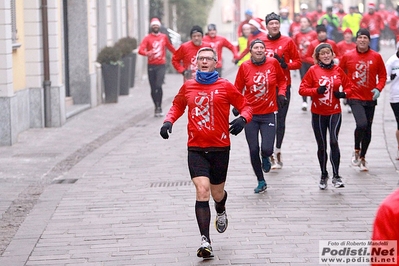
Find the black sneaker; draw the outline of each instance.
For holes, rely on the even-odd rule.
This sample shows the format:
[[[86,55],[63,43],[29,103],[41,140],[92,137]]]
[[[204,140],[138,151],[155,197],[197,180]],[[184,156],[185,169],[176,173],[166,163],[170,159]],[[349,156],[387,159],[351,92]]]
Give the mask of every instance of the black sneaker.
[[[201,244],[200,248],[198,248],[197,252],[197,256],[206,259],[212,258],[214,257],[212,248],[209,240],[203,234],[201,237]]]
[[[332,178],[332,182],[335,188],[342,188],[346,186],[344,184],[341,177],[340,176],[336,176]]]
[[[227,216],[225,211],[222,213],[217,213],[216,220],[215,219],[215,224],[216,230],[220,233],[222,233],[226,231],[228,225],[228,221]]]
[[[326,189],[328,185],[327,183],[328,179],[328,176],[321,176],[320,182],[319,184],[319,188],[322,190]]]

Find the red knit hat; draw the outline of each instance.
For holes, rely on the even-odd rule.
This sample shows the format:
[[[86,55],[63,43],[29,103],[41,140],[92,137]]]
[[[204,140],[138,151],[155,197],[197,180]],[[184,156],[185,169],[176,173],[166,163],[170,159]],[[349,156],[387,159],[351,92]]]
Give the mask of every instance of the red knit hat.
[[[260,18],[254,18],[252,19],[247,23],[254,26],[259,30],[265,30],[265,27],[264,27],[262,22],[264,21]]]
[[[369,3],[368,6],[369,10],[371,8],[375,9],[376,7],[375,8],[375,3]]]
[[[152,18],[150,22],[150,26],[156,25],[161,26],[161,23],[159,19],[157,18]]]
[[[346,28],[343,33],[344,34],[348,33],[353,34],[352,30],[350,28]]]

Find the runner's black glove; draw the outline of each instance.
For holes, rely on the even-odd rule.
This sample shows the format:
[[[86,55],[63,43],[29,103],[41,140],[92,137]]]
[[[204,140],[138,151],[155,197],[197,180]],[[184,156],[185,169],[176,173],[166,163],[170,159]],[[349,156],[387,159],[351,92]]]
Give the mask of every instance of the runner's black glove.
[[[327,87],[323,85],[323,86],[318,87],[317,89],[317,93],[320,94],[324,94],[327,88],[325,88]]]
[[[237,135],[242,131],[246,124],[246,119],[244,117],[240,116],[229,123],[231,125],[229,129],[229,132],[234,135]]]
[[[274,58],[278,60],[280,64],[280,66],[284,69],[286,69],[288,66],[285,61],[284,59],[284,55],[281,57],[277,54],[275,52],[274,57]]]
[[[232,112],[234,116],[238,116],[239,115],[239,111],[235,108],[234,109],[233,107]]]
[[[172,133],[172,123],[168,121],[166,122],[164,122],[160,130],[160,135],[163,137],[161,138],[168,139],[169,137],[168,131],[170,133]]]
[[[277,98],[277,103],[279,108],[282,108],[288,104],[288,99],[283,95],[278,95]]]
[[[335,97],[339,99],[342,98],[346,98],[346,93],[345,92],[335,91],[333,93]]]
[[[390,76],[390,79],[393,80],[396,78],[397,74],[396,73],[392,73]]]

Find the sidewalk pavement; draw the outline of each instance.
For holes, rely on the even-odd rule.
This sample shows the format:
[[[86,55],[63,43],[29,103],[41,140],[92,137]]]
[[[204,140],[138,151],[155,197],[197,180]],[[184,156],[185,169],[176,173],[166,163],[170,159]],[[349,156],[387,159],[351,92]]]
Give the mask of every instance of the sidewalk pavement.
[[[343,122],[340,134],[341,162],[340,172],[346,185],[343,189],[332,188],[331,181],[326,191],[319,190],[317,184],[320,176],[316,153],[316,146],[310,121],[310,112],[301,111],[301,98],[297,92],[300,80],[298,72],[293,78],[292,95],[285,137],[282,150],[284,167],[266,174],[268,189],[266,193],[257,195],[252,192],[257,183],[250,164],[244,133],[232,138],[231,158],[226,189],[230,194],[226,205],[230,226],[224,234],[218,234],[212,225],[211,235],[215,256],[213,260],[203,261],[195,256],[200,240],[194,212],[195,190],[190,180],[186,160],[186,116],[175,123],[171,137],[165,141],[158,135],[163,118],[153,118],[153,106],[147,81],[139,82],[130,92],[130,96],[120,96],[119,103],[102,105],[84,112],[68,120],[62,128],[31,129],[21,134],[18,143],[10,147],[0,147],[0,235],[0,266],[36,265],[254,265],[274,264],[279,265],[318,265],[319,240],[370,240],[374,216],[379,203],[398,186],[395,131],[396,123],[388,102],[388,85],[381,95],[374,118],[373,137],[367,156],[370,172],[362,172],[350,166],[353,141],[354,118],[343,109]],[[164,111],[167,111],[182,82],[182,75],[168,73],[164,88]],[[233,82],[236,68],[225,60],[225,77]],[[212,208],[212,220],[216,214]]]

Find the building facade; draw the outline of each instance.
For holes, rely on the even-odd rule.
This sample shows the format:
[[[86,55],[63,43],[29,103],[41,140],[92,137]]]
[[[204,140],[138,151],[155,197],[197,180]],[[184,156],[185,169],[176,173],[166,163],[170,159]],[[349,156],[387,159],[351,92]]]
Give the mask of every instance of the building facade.
[[[0,145],[12,145],[17,141],[19,133],[31,128],[59,127],[65,124],[67,118],[82,110],[96,106],[102,103],[101,67],[96,61],[98,51],[105,46],[111,46],[121,38],[128,36],[141,40],[146,33],[148,26],[149,0],[5,0],[0,2]]]

